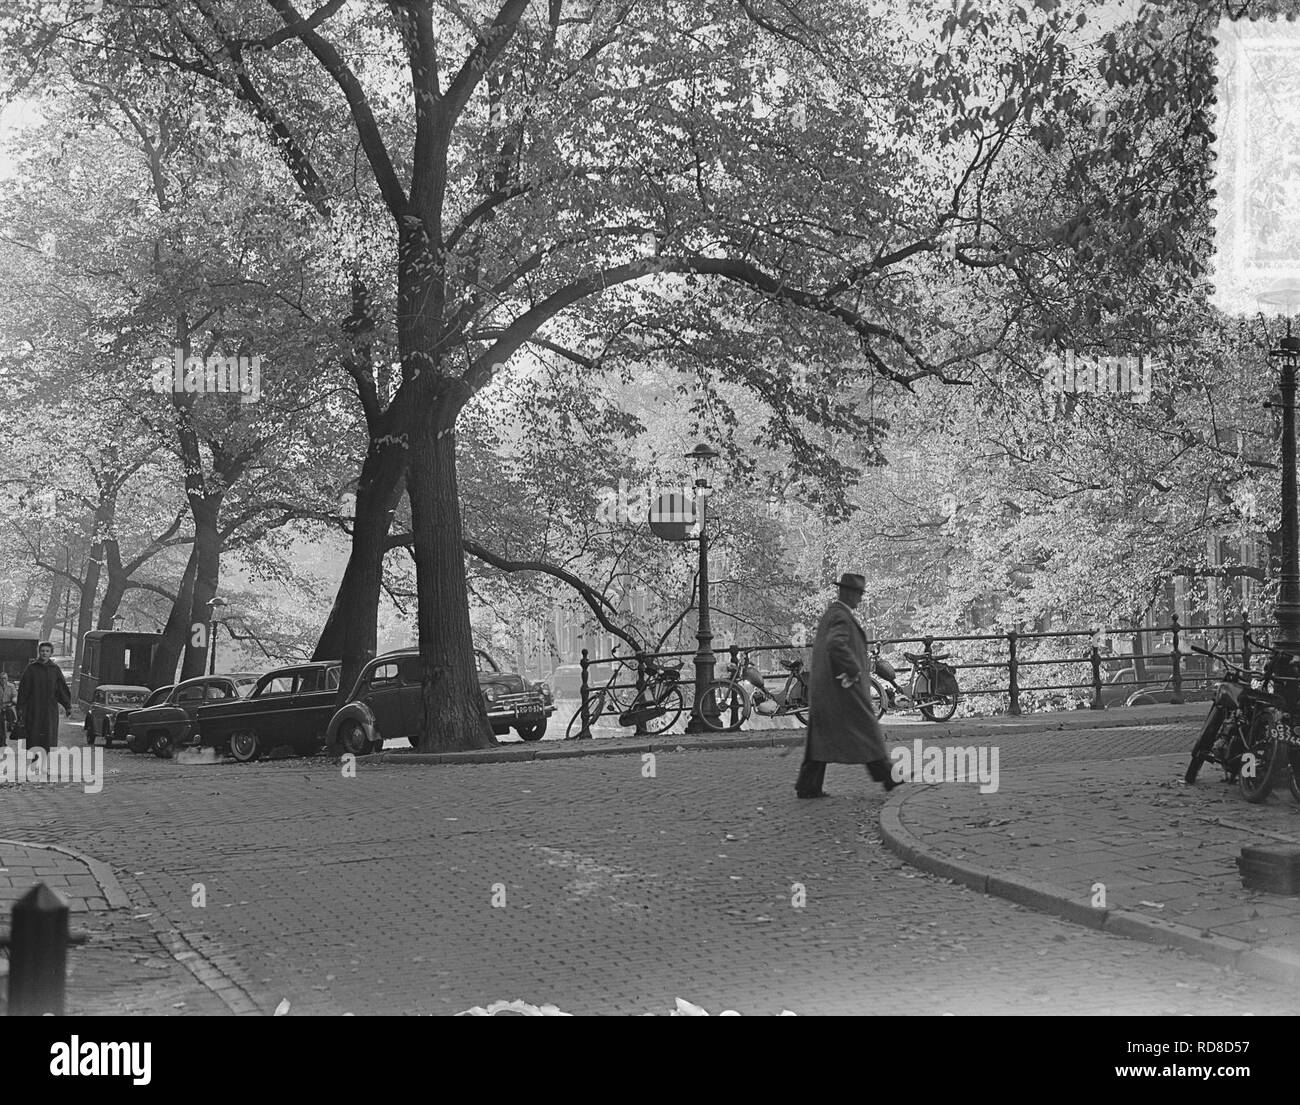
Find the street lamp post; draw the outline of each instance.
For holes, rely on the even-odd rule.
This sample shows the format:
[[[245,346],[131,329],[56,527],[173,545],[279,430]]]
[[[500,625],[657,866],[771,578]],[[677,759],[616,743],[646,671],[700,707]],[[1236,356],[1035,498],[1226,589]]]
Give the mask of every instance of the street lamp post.
[[[1279,594],[1276,609],[1278,631],[1277,648],[1294,655],[1300,654],[1300,520],[1297,513],[1297,460],[1295,426],[1295,407],[1297,384],[1297,364],[1300,360],[1300,338],[1293,336],[1291,317],[1293,307],[1300,302],[1300,288],[1281,287],[1258,296],[1261,303],[1280,306],[1286,318],[1286,334],[1267,355],[1279,364],[1279,391],[1282,428],[1281,441],[1281,531],[1282,557]],[[1300,690],[1294,681],[1286,680],[1281,690],[1285,697],[1292,700]]]
[[[216,642],[217,627],[219,623],[217,615],[219,610],[225,608],[229,603],[217,596],[207,602],[209,609],[208,656],[208,675],[215,675]]]
[[[699,444],[685,456],[692,464],[696,472],[694,497],[699,529],[698,589],[699,593],[697,635],[698,648],[694,658],[695,670],[695,689],[692,713],[686,732],[700,732],[706,729],[702,719],[702,704],[705,693],[714,676],[715,656],[712,650],[712,634],[709,598],[707,515],[707,500],[710,487],[708,480],[713,464],[720,454],[705,444]]]

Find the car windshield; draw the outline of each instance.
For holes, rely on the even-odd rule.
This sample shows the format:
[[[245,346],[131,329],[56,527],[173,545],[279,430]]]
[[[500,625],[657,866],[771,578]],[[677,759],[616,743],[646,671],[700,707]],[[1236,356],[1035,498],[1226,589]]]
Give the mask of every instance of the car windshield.
[[[106,691],[105,696],[106,705],[135,705],[144,702],[147,697],[147,692],[141,691]]]
[[[475,649],[476,660],[479,671],[485,671],[491,673],[500,673],[502,669],[491,655],[480,649]]]
[[[257,677],[253,676],[236,678],[235,683],[236,694],[240,697],[248,697],[257,685]]]
[[[174,688],[170,686],[165,686],[155,690],[150,694],[145,703],[146,707],[156,705],[166,700]]]

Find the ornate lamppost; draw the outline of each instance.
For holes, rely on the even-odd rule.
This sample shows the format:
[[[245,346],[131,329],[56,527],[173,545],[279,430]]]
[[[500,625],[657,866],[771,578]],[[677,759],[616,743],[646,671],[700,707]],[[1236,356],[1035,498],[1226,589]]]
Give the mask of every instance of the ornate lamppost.
[[[685,455],[695,469],[694,496],[699,532],[698,590],[699,594],[697,636],[698,647],[694,658],[695,670],[695,688],[692,715],[686,728],[686,732],[699,732],[707,729],[701,718],[702,699],[714,676],[715,656],[712,650],[712,632],[710,616],[709,592],[707,517],[707,499],[711,489],[709,481],[714,465],[720,454],[702,442]]]
[[[217,625],[221,623],[218,618],[218,613],[230,604],[220,597],[215,597],[207,602],[209,609],[208,658],[209,662],[208,675],[215,674],[216,644]]]

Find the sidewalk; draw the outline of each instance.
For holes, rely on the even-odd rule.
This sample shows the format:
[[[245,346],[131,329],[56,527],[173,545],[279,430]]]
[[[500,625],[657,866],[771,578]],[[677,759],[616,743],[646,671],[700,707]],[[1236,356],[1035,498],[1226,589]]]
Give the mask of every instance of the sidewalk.
[[[1236,861],[1244,844],[1300,843],[1300,804],[1291,797],[1285,775],[1266,803],[1252,806],[1208,764],[1194,788],[1181,782],[1194,729],[1192,719],[1171,729],[1170,741],[1134,742],[1154,754],[1045,764],[1003,759],[999,790],[986,794],[967,784],[906,784],[881,810],[880,824],[886,844],[908,863],[972,888],[1111,933],[1180,948],[1219,964],[1292,985],[1300,983],[1300,898],[1249,891],[1243,888]]]

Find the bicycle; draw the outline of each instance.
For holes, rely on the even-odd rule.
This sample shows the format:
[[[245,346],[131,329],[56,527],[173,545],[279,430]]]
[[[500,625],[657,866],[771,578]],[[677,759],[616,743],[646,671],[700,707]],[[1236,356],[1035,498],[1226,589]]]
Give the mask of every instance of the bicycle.
[[[804,725],[808,725],[808,672],[802,660],[779,661],[787,671],[786,681],[780,691],[769,693],[763,676],[750,661],[750,650],[738,654],[737,661],[729,666],[729,677],[724,680],[716,680],[706,688],[700,703],[701,720],[706,727],[715,731],[735,731],[741,728],[756,709],[760,716],[772,717],[793,715]]]
[[[940,722],[953,718],[960,695],[954,667],[942,662],[950,657],[948,653],[911,653],[904,651],[903,656],[913,664],[912,668],[899,671],[880,657],[880,645],[873,649],[872,679],[878,719],[889,710],[917,709],[928,720]],[[897,684],[897,677],[908,673],[912,675],[908,691],[904,692]]]
[[[588,703],[588,728],[592,727],[605,712],[619,712],[620,725],[635,727],[643,726],[645,732],[656,735],[666,732],[675,724],[686,706],[679,683],[682,663],[659,663],[651,656],[645,660],[645,685],[641,694],[637,695],[634,688],[616,686],[620,675],[632,667],[623,657],[604,686],[590,692]],[[565,739],[575,739],[582,730],[582,710],[580,705],[567,726]]]

